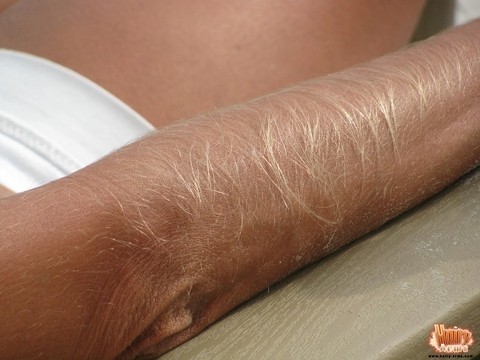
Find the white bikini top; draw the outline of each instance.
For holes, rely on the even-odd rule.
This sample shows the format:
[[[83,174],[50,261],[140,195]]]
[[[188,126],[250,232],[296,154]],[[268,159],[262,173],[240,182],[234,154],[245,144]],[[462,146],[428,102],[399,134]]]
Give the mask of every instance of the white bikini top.
[[[0,184],[16,192],[25,191],[69,174],[93,162],[154,129],[152,125],[124,103],[96,84],[73,71],[50,61],[34,56],[14,51],[0,49]]]

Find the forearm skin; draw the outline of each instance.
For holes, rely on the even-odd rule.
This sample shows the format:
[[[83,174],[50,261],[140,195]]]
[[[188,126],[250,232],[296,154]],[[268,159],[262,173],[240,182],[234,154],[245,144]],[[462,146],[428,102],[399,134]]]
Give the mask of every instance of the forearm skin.
[[[70,177],[22,195],[10,197],[0,202],[0,227],[8,230],[1,234],[1,279],[11,278],[0,297],[0,303],[16,300],[0,317],[11,324],[10,329],[0,328],[0,357],[19,358],[36,354],[18,353],[19,333],[26,333],[35,316],[11,317],[17,311],[41,312],[48,308],[60,316],[38,319],[29,351],[50,351],[50,358],[132,358],[140,355],[153,356],[166,351],[192,336],[235,306],[287,274],[327,254],[426,199],[477,165],[480,158],[480,41],[480,23],[476,22],[381,59],[326,77],[318,78],[244,104],[163,128]],[[84,327],[70,326],[64,337],[52,345],[68,312]],[[46,275],[55,280],[37,288],[31,283],[35,277],[44,279]],[[21,259],[27,252],[34,261]],[[31,298],[45,299],[33,305]],[[59,300],[59,293],[66,294],[65,301]],[[70,256],[61,256],[67,248]]]

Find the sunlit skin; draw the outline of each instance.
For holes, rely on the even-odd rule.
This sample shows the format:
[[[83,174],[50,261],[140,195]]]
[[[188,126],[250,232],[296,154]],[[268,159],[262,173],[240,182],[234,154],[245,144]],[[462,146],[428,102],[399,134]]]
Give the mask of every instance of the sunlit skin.
[[[288,274],[316,260],[428,198],[471,169],[480,161],[480,82],[480,22],[476,22],[401,51],[357,66],[349,66],[387,53],[407,44],[423,2],[381,1],[367,7],[348,1],[301,1],[293,11],[288,2],[262,2],[268,11],[257,13],[242,8],[255,2],[208,2],[204,9],[186,2],[140,2],[120,1],[116,2],[27,0],[16,3],[0,16],[0,45],[51,58],[99,82],[160,127],[155,133],[66,178],[0,201],[0,279],[3,287],[0,296],[0,358],[93,359],[126,359],[157,356],[189,339],[237,305]],[[276,90],[290,82],[310,80],[243,104],[202,115],[197,113]],[[232,24],[242,11],[252,19],[252,28],[219,32],[220,25]],[[286,42],[285,24],[290,23],[294,38]],[[349,68],[324,78],[313,76]],[[167,26],[181,12],[183,21]],[[169,123],[183,117],[193,117],[186,122]],[[339,30],[338,15],[346,18]],[[360,43],[349,41],[358,35]]]
[[[6,197],[14,194],[14,192],[1,185],[0,186],[0,198]]]
[[[123,100],[155,125],[161,126],[175,120],[189,118],[202,112],[247,100],[293,83],[338,70],[359,62],[371,59],[397,49],[409,42],[424,3],[424,0],[299,0],[295,1],[255,0],[158,1],[140,0],[28,0],[18,2],[3,14],[0,23],[0,45],[39,55],[65,65],[92,79]]]

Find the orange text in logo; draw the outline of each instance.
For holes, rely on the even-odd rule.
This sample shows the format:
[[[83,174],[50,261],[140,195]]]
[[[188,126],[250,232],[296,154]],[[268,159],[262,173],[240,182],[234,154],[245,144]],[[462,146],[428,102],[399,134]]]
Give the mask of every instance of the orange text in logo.
[[[444,324],[434,324],[434,329],[429,340],[429,344],[434,348],[436,352],[445,353],[465,353],[469,351],[469,347],[473,344],[473,338],[472,333],[470,330],[459,328],[456,325],[452,328],[446,328]]]

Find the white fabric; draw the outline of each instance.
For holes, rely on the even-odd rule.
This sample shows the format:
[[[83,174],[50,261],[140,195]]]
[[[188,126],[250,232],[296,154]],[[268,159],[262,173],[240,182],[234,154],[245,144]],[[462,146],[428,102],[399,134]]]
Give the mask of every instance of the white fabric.
[[[73,172],[93,162],[129,142],[153,130],[153,126],[121,101],[91,81],[68,69],[45,59],[9,50],[0,50],[0,184],[16,192],[20,192],[43,184]]]
[[[454,24],[457,25],[463,24],[470,21],[480,17],[480,0],[456,0],[455,5],[454,20]]]

